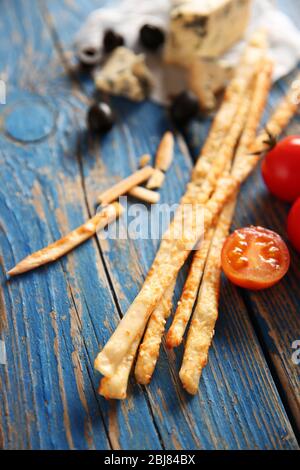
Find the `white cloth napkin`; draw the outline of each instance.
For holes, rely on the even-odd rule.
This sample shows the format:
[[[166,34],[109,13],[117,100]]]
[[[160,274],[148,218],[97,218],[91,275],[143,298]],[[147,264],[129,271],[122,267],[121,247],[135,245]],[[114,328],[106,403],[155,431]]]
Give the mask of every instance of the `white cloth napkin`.
[[[146,23],[154,24],[167,30],[169,20],[170,0],[121,0],[112,7],[100,8],[91,13],[84,22],[75,39],[75,47],[78,55],[84,55],[86,50],[93,49],[97,52],[90,60],[92,62],[101,58],[102,54],[102,41],[104,31],[111,28],[120,34],[125,38],[126,47],[139,51],[138,39],[139,29]],[[275,68],[273,77],[275,81],[292,71],[297,65],[300,60],[300,32],[293,23],[291,19],[278,9],[271,0],[254,0],[251,19],[246,36],[247,38],[256,29],[263,27],[268,33],[270,48],[270,55],[274,62]],[[176,67],[165,66],[162,62],[159,54],[147,54],[147,62],[155,77],[155,85],[151,97],[154,101],[165,104],[168,102],[170,96],[186,88],[184,74],[180,68]],[[223,56],[227,62],[236,65],[245,41],[241,41]]]

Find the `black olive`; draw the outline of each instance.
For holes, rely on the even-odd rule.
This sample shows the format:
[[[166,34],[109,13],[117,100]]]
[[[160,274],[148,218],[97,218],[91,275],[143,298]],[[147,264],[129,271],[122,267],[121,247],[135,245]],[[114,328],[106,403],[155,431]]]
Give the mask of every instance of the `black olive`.
[[[199,113],[199,104],[197,96],[193,92],[189,91],[184,91],[177,95],[174,99],[170,107],[170,114],[173,120],[177,125],[181,126],[186,124]]]
[[[99,102],[94,104],[88,109],[87,116],[87,124],[89,128],[92,132],[99,133],[104,133],[110,130],[114,124],[115,120],[114,114],[111,108],[107,103],[103,102]]]
[[[140,30],[140,41],[143,46],[147,49],[155,51],[164,43],[165,37],[163,30],[156,26],[148,24],[145,24]]]
[[[124,39],[121,35],[110,29],[106,30],[104,35],[103,42],[103,46],[105,53],[109,53],[113,51],[116,48],[124,45]]]
[[[87,66],[93,67],[95,65],[100,61],[101,57],[101,55],[100,50],[96,50],[96,48],[90,47],[87,48],[82,50],[78,50],[78,56],[79,60],[82,65]]]
[[[84,54],[89,57],[94,57],[97,53],[97,51],[91,47],[89,48],[88,48],[84,50]]]

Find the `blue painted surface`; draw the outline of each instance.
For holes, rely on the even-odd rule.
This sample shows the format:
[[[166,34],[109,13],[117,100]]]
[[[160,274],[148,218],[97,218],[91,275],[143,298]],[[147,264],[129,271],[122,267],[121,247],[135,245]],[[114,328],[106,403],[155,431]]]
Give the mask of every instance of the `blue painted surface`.
[[[246,297],[224,280],[222,289],[220,315],[208,364],[203,375],[198,396],[192,398],[183,392],[177,375],[183,351],[167,352],[164,347],[152,383],[146,389],[131,383],[129,399],[122,403],[107,402],[96,394],[100,376],[93,370],[93,360],[138,292],[154,257],[158,240],[103,240],[100,234],[58,262],[7,282],[4,272],[24,256],[59,237],[84,221],[94,210],[95,200],[100,191],[137,168],[140,155],[145,152],[154,153],[163,131],[170,127],[165,109],[151,103],[134,104],[122,99],[112,99],[119,120],[111,133],[101,139],[90,139],[85,132],[86,95],[93,91],[89,78],[71,82],[64,70],[60,53],[68,51],[74,34],[85,16],[102,2],[94,0],[76,2],[21,0],[5,0],[0,25],[0,54],[8,85],[7,105],[0,109],[3,122],[0,137],[0,213],[1,337],[6,343],[8,364],[0,367],[1,393],[1,422],[0,440],[5,448],[79,449],[96,448],[150,449],[237,448],[285,449],[298,447],[284,407],[292,414],[296,411],[287,401],[283,405],[266,359],[272,363],[274,377],[285,393],[297,395],[298,376],[289,360],[289,341],[300,325],[296,310],[299,303],[297,280],[299,276],[296,263],[290,275],[291,291],[287,281],[275,291],[271,301],[268,295]],[[177,203],[191,174],[192,160],[178,134],[175,160],[161,192],[161,202]],[[256,202],[250,216],[261,222],[261,185],[257,173],[244,188],[235,224],[249,224],[249,197]],[[263,210],[282,231],[285,208],[269,200]],[[208,123],[194,123],[194,140],[188,140],[189,147],[193,150],[199,130],[204,138]],[[280,373],[274,354],[281,359],[286,375]],[[34,97],[33,105],[26,114],[29,93]],[[143,209],[143,225],[149,219],[149,209]],[[290,309],[291,323],[286,317],[286,298]],[[271,321],[272,329],[272,342],[266,340]],[[176,293],[179,297],[184,277],[183,272]],[[272,98],[281,93],[278,86]]]

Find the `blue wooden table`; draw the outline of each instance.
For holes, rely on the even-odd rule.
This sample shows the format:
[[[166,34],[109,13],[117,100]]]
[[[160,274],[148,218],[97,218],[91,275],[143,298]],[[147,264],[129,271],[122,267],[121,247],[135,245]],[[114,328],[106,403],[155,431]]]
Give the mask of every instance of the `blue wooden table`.
[[[7,362],[0,366],[1,399],[0,404],[0,445],[9,449],[296,449],[300,426],[300,366],[292,361],[292,342],[300,338],[300,257],[291,249],[292,265],[288,276],[277,286],[263,293],[243,292],[222,279],[220,315],[208,365],[204,371],[198,394],[192,398],[183,391],[177,375],[183,351],[168,352],[164,346],[152,382],[147,388],[130,383],[129,399],[123,402],[107,401],[97,394],[99,376],[93,368],[93,360],[140,289],[158,246],[158,240],[104,240],[100,234],[54,264],[8,281],[5,273],[20,259],[66,233],[94,214],[95,200],[100,191],[137,168],[142,152],[154,153],[163,131],[171,127],[166,111],[153,103],[134,104],[122,99],[113,99],[118,121],[111,133],[101,139],[90,139],[85,132],[85,111],[94,86],[88,76],[71,74],[68,65],[69,52],[74,34],[87,14],[103,2],[99,0],[1,0],[0,33],[0,78],[6,82],[7,102],[0,105],[0,311],[1,341],[5,341]],[[258,224],[271,228],[285,236],[284,225],[288,207],[268,194],[262,183],[259,168],[243,188],[233,226]],[[177,134],[175,160],[161,192],[161,202],[177,203],[189,178],[193,162],[206,135],[208,122],[196,121],[184,135]],[[280,7],[299,22],[300,12],[297,0],[280,0]],[[267,115],[283,92],[292,76],[274,86]],[[287,132],[300,132],[299,118],[295,118]],[[183,273],[178,282],[175,303],[179,296],[184,277]],[[144,209],[143,218],[148,219],[148,210]]]

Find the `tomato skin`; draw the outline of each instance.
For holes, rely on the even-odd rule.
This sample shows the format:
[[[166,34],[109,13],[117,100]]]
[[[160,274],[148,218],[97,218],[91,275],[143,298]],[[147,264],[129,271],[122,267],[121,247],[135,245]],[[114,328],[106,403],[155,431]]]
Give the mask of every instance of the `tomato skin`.
[[[300,196],[300,136],[293,135],[286,138],[277,143],[275,147],[267,154],[262,164],[262,175],[266,185],[272,194],[276,196],[283,201],[292,202]]]
[[[287,221],[287,229],[288,237],[292,244],[299,253],[300,253],[300,199],[299,197],[292,207],[289,213]]]
[[[231,282],[241,287],[253,290],[261,290],[273,286],[285,275],[289,268],[290,262],[290,257],[288,249],[285,243],[278,234],[270,230],[260,227],[251,226],[236,230],[227,238],[223,246],[221,257],[222,268],[225,274]]]

